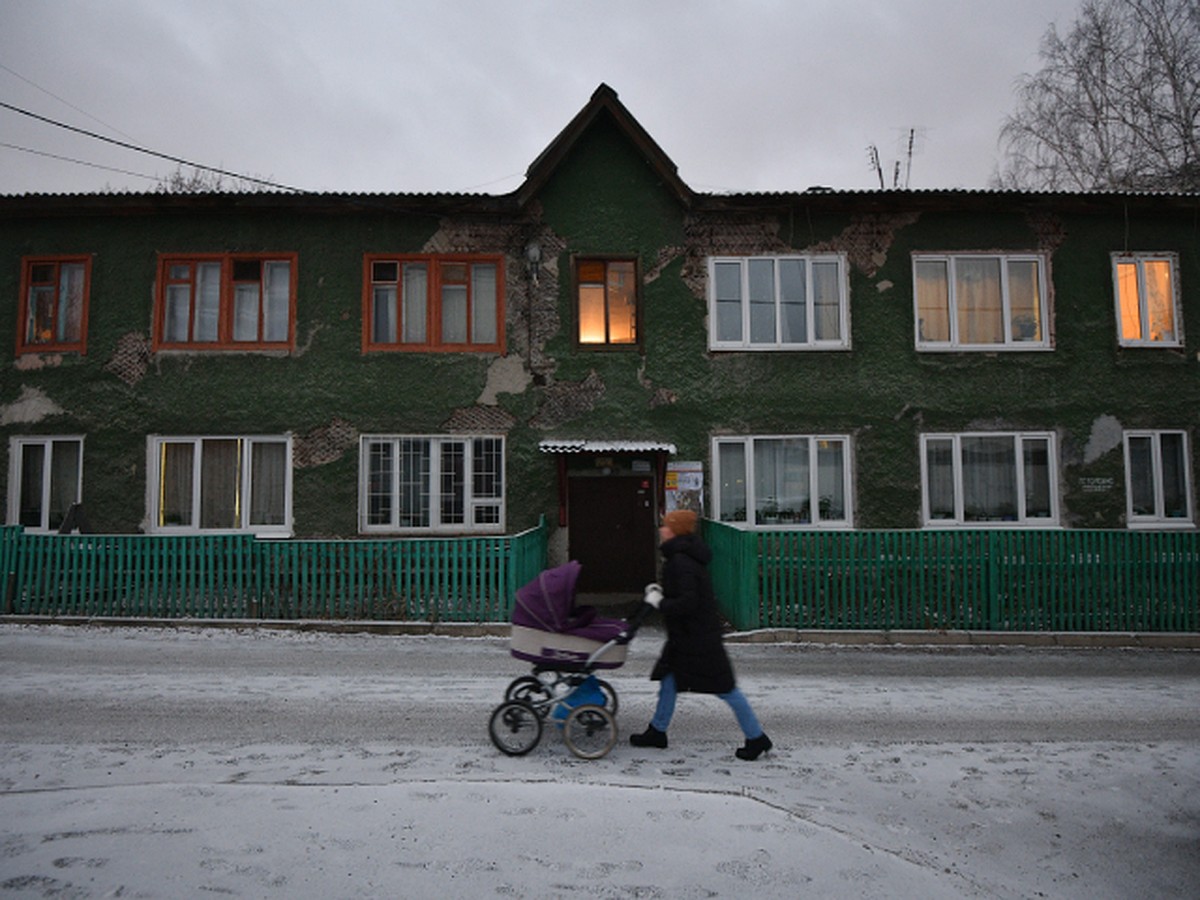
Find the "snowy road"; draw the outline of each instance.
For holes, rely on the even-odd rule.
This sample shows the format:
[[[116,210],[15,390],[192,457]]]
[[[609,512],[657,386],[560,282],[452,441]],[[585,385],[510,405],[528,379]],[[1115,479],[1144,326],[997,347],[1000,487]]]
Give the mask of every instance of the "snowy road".
[[[731,758],[739,736],[726,707],[712,697],[683,697],[667,752],[618,747],[602,761],[577,761],[550,731],[529,757],[503,758],[488,742],[485,723],[509,679],[527,671],[502,640],[217,630],[106,629],[0,625],[0,894],[18,897],[190,896],[306,897],[595,896],[607,897],[802,896],[1192,897],[1200,875],[1200,651],[988,648],[886,649],[740,644],[729,646],[741,682],[779,749],[755,765]],[[620,693],[622,731],[641,730],[651,711],[655,688],[645,679],[662,639],[645,630],[632,646],[628,665],[607,675]]]

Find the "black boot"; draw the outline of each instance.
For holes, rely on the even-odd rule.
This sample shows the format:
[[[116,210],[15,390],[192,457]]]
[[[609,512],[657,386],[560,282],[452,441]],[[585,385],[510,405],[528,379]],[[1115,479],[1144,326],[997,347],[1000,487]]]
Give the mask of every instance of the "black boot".
[[[763,733],[759,737],[751,739],[747,739],[743,747],[736,749],[735,754],[739,759],[750,761],[756,760],[761,754],[772,749],[773,745],[767,734]]]
[[[632,734],[629,739],[632,746],[639,747],[651,747],[663,749],[667,748],[668,744],[667,733],[657,730],[653,725],[649,725],[643,733],[639,734]]]

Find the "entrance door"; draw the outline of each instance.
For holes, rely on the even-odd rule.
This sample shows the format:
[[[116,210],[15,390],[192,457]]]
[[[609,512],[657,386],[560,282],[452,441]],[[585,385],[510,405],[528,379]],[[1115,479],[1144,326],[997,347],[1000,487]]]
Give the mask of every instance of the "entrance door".
[[[602,477],[572,477],[568,479],[569,556],[583,564],[577,590],[592,593],[638,592],[656,576],[656,542],[654,482],[651,476],[606,476]]]

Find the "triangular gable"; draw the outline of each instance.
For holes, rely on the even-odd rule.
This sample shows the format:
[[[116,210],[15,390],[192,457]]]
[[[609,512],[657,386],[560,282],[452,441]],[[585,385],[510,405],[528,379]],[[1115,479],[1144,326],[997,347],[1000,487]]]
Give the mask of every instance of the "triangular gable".
[[[616,92],[606,84],[601,84],[593,94],[589,102],[530,165],[526,173],[526,180],[515,193],[518,204],[523,206],[546,184],[562,161],[600,115],[609,114],[619,130],[645,159],[667,188],[685,205],[690,206],[695,194],[678,176],[677,167],[619,100]]]

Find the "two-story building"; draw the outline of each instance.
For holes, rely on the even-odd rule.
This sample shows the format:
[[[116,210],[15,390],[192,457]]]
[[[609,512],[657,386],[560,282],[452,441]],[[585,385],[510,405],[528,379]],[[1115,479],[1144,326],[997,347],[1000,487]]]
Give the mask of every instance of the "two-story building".
[[[666,503],[702,503],[706,517],[748,529],[1194,529],[1194,441],[1200,407],[1200,299],[1200,195],[812,189],[735,195],[695,192],[608,86],[601,86],[509,194],[171,193],[0,196],[0,343],[12,348],[0,389],[7,523],[55,531],[76,503],[94,532],[164,534],[242,531],[276,538],[504,534],[551,522],[551,561],[582,560],[584,590],[633,591],[655,575],[657,518]]]

